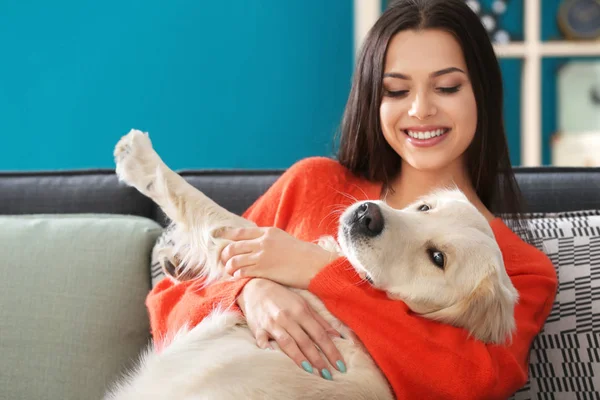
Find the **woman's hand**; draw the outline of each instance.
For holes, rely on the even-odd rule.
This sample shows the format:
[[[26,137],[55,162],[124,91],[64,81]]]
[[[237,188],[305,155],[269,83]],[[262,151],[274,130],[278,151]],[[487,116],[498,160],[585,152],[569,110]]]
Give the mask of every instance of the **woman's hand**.
[[[233,241],[222,250],[221,259],[227,272],[235,277],[257,277],[266,278],[285,285],[302,289],[307,289],[311,279],[327,264],[335,259],[336,255],[324,249],[318,245],[300,240],[278,228],[257,228],[250,228],[228,229],[220,236]]]
[[[270,347],[269,340],[274,339],[284,353],[288,355],[297,365],[310,373],[317,372],[324,378],[331,380],[331,373],[317,348],[318,347],[328,359],[330,364],[342,372],[346,372],[346,367],[340,353],[329,335],[341,336],[335,329],[313,310],[304,298],[279,284],[265,279],[253,279],[246,284],[239,297],[237,302],[245,316],[249,327],[255,336],[258,346],[263,349]]]

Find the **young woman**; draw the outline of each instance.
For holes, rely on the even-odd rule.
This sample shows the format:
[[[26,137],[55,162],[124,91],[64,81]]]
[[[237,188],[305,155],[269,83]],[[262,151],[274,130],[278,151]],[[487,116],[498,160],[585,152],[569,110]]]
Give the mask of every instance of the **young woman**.
[[[332,313],[354,330],[386,376],[398,399],[484,399],[507,398],[527,381],[529,347],[550,313],[557,287],[556,273],[548,257],[520,239],[495,213],[513,213],[516,228],[520,227],[518,190],[510,165],[503,124],[501,75],[494,50],[477,16],[460,0],[400,0],[389,7],[367,35],[359,58],[342,124],[340,149],[337,160],[316,157],[297,162],[243,215],[262,228],[231,230],[226,234],[234,241],[221,253],[227,269],[240,279],[199,289],[198,282],[173,283],[164,279],[147,298],[154,338],[159,339],[187,323],[197,324],[218,305],[241,309],[261,348],[269,346],[269,340],[275,340],[289,357],[309,372],[316,368],[326,380],[347,369],[329,336],[337,333],[308,307],[304,300],[283,285],[308,289],[318,296]],[[345,258],[336,258],[313,242],[321,236],[336,233],[338,212],[356,199],[380,199],[400,209],[435,188],[456,184],[490,223],[503,254],[506,269],[520,295],[515,311],[517,329],[507,346],[487,345],[469,337],[464,330],[415,316],[401,301],[393,301],[358,278]],[[321,357],[315,346],[322,349],[332,368]]]

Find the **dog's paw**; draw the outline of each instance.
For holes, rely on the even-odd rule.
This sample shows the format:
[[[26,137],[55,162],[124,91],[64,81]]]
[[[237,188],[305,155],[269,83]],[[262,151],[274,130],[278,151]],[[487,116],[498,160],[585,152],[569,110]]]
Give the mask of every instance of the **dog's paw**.
[[[115,147],[114,152],[114,157],[116,165],[116,172],[119,180],[137,188],[142,191],[152,185],[156,174],[156,170],[161,161],[158,155],[154,150],[148,134],[142,132],[138,130],[132,129],[128,134],[121,138]]]

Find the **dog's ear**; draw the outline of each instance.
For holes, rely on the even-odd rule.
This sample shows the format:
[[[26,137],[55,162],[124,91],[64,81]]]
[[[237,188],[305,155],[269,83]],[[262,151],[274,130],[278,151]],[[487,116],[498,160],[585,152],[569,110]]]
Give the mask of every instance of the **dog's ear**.
[[[171,279],[173,281],[178,282],[179,280],[177,277],[177,269],[175,265],[167,258],[163,258],[160,262],[161,267],[163,271],[167,278]]]
[[[161,261],[161,266],[163,271],[168,278],[175,282],[182,282],[187,281],[198,278],[193,269],[188,268],[184,268],[183,263],[176,258],[174,260],[166,258]]]
[[[467,329],[472,336],[486,343],[503,344],[509,342],[515,329],[514,307],[518,299],[518,294],[507,276],[504,283],[496,271],[481,280],[472,292],[465,298],[450,307],[428,314],[429,317]]]

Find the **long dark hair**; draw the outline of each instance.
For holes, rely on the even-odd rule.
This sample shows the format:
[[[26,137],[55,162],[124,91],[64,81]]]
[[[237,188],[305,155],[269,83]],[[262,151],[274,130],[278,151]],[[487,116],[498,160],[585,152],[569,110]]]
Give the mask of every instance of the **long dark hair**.
[[[382,97],[382,83],[387,47],[393,36],[400,31],[406,30],[439,29],[451,33],[461,45],[477,104],[477,126],[474,138],[466,152],[467,165],[476,193],[487,208],[498,214],[511,214],[511,228],[528,229],[522,215],[523,207],[522,197],[511,166],[503,119],[503,95],[501,71],[493,47],[485,29],[477,16],[463,0],[399,0],[392,3],[377,21],[366,36],[358,57],[349,97],[342,120],[340,144],[338,155],[339,162],[355,174],[372,181],[380,181],[387,187],[392,179],[401,169],[401,159],[386,141],[381,130],[379,113]]]

